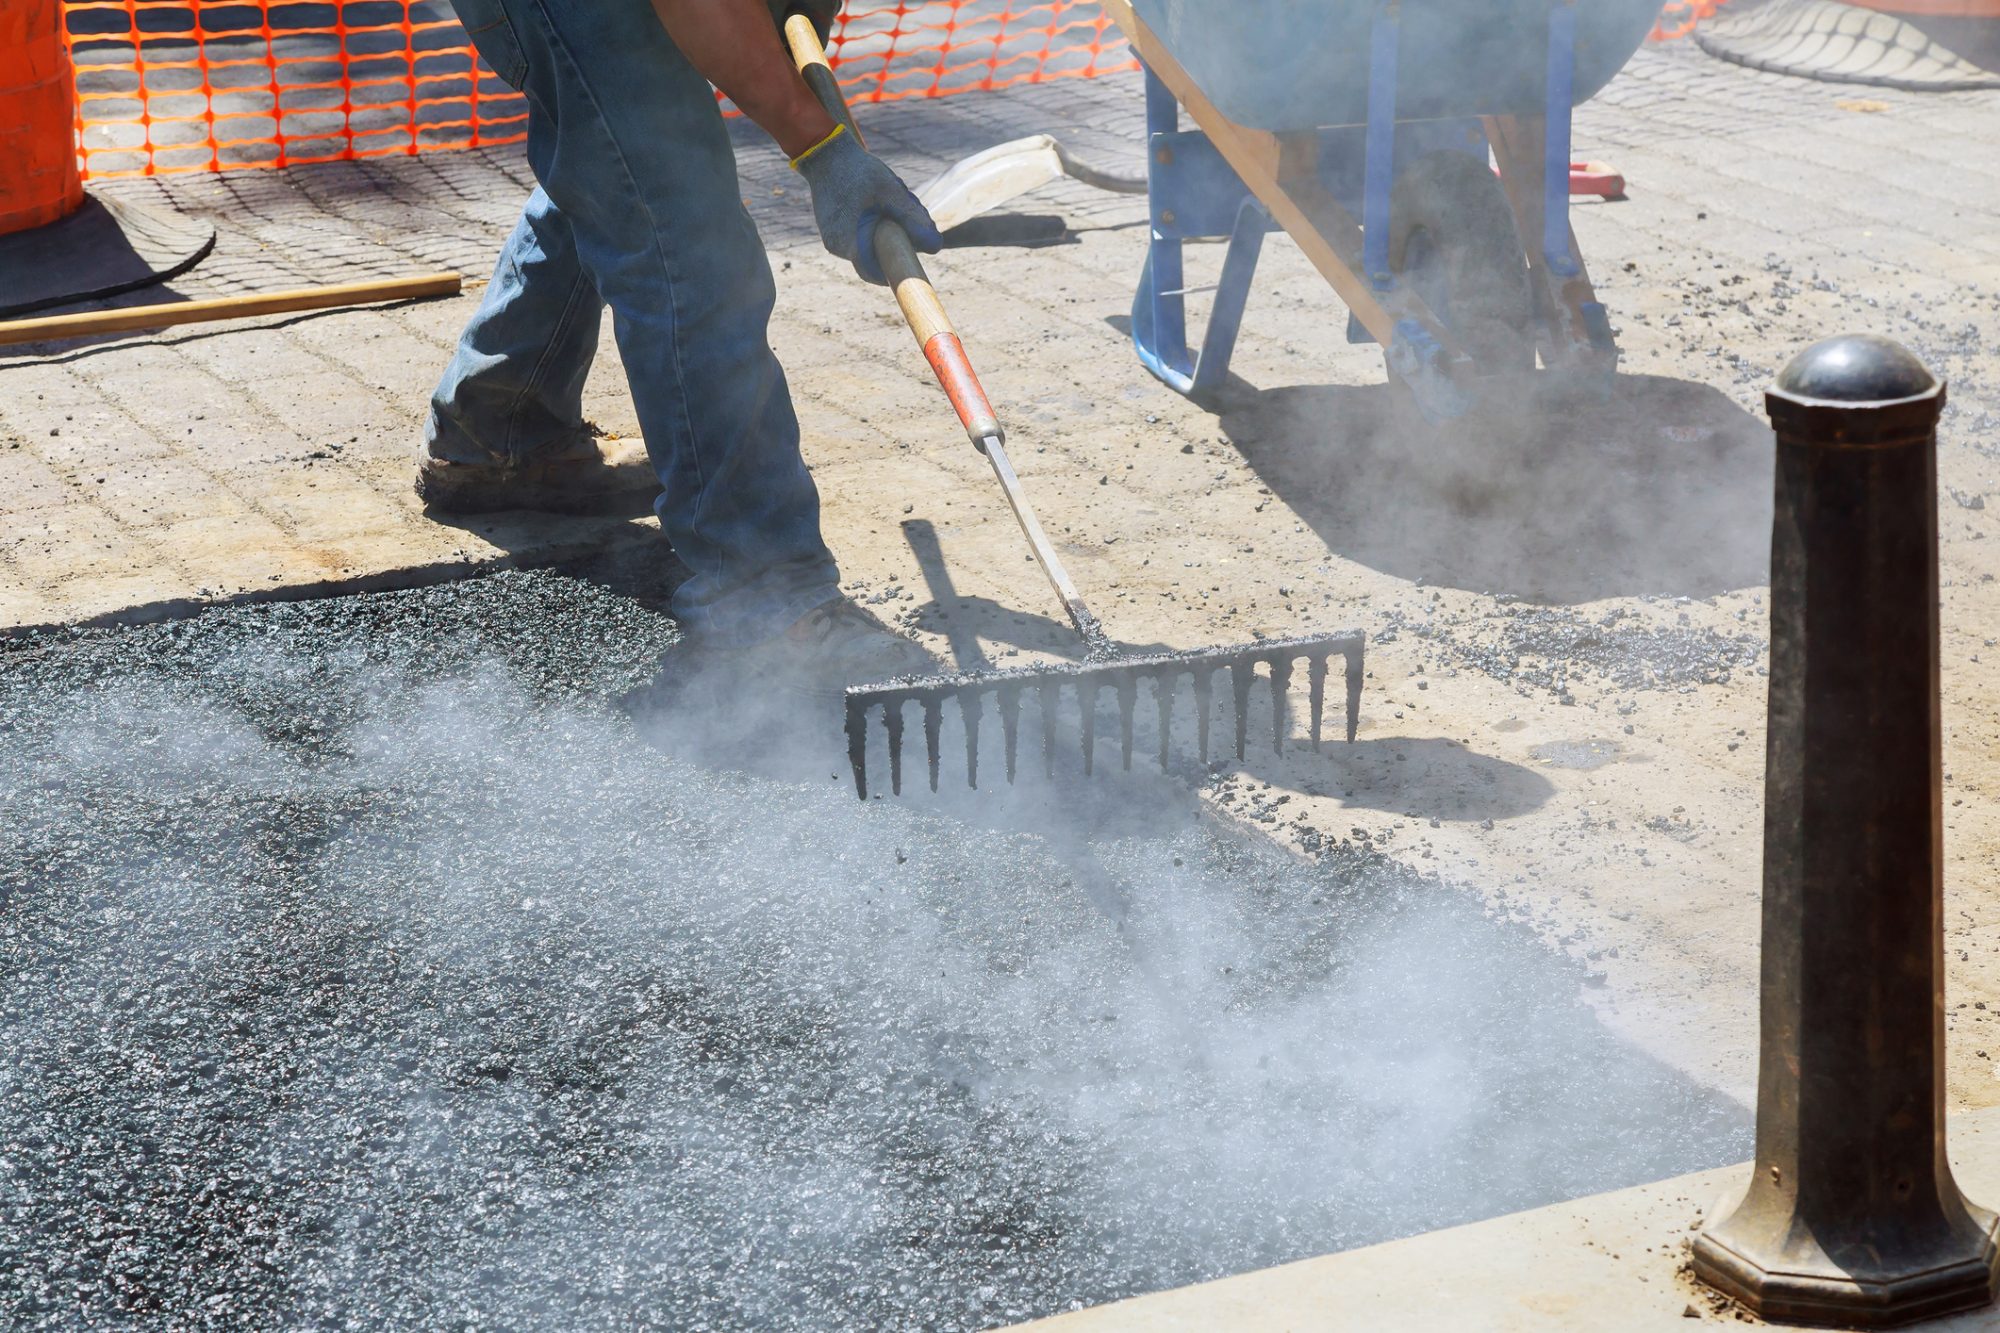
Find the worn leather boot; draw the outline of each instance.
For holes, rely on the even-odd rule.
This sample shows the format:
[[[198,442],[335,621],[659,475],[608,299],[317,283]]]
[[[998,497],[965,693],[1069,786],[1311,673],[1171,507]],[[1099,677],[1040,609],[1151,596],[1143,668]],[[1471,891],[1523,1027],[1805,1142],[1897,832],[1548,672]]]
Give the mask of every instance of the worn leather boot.
[[[662,489],[642,439],[585,439],[558,456],[533,459],[521,465],[486,465],[458,463],[434,458],[420,445],[414,488],[426,511],[439,514],[468,515],[514,510],[579,515],[635,515],[648,512]]]

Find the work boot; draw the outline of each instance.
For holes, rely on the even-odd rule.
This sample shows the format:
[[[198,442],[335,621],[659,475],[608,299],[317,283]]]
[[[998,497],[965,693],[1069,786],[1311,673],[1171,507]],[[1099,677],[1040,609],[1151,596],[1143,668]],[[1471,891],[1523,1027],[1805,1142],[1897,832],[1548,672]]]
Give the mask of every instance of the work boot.
[[[837,695],[851,685],[877,683],[899,677],[934,673],[940,667],[938,660],[918,643],[896,632],[871,613],[844,596],[823,603],[799,619],[780,636],[792,661],[783,665],[797,674],[804,689]]]
[[[666,651],[655,680],[623,697],[622,708],[638,722],[679,732],[692,727],[746,741],[764,723],[815,725],[840,722],[838,704],[846,687],[935,672],[940,664],[930,653],[845,597],[836,597],[811,610],[774,638],[743,647],[716,647],[686,640]]]
[[[580,515],[635,515],[648,512],[662,486],[641,439],[608,440],[582,436],[572,447],[552,456],[534,458],[520,464],[466,464],[431,457],[427,446],[419,447],[414,488],[426,511],[439,514],[468,515],[514,510]]]

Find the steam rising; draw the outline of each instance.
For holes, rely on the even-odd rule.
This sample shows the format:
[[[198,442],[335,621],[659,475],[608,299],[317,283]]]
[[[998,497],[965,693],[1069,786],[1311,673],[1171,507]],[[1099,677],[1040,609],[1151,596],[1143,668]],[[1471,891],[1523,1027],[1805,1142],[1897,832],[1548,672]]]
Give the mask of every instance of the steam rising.
[[[138,1316],[190,1325],[628,1327],[636,1318],[678,1328],[977,1327],[1372,1241],[1736,1158],[1747,1145],[1742,1114],[1611,1042],[1577,1002],[1571,970],[1449,889],[1359,861],[1308,867],[1208,830],[1181,789],[1127,778],[1007,801],[857,805],[836,755],[792,781],[714,770],[642,742],[607,700],[644,678],[671,629],[632,603],[570,578],[507,576],[453,589],[213,614],[189,624],[52,641],[0,671],[1,1038],[16,1055],[0,1089],[0,1229],[11,1237],[1,1303],[18,1327],[108,1326]]]

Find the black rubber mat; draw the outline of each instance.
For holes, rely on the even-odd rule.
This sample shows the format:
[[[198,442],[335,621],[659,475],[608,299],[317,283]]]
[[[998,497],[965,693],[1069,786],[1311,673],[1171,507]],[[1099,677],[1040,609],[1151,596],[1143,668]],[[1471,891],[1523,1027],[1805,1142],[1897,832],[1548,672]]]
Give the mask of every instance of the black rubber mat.
[[[1952,91],[2000,87],[2000,26],[1986,20],[1897,15],[1830,0],[1771,0],[1763,5],[1727,10],[1695,31],[1696,42],[1711,55],[1753,68],[1829,81],[1921,91]]]
[[[101,299],[164,282],[194,267],[211,252],[217,236],[212,226],[167,210],[89,193],[79,211],[57,223],[0,237],[0,319]]]

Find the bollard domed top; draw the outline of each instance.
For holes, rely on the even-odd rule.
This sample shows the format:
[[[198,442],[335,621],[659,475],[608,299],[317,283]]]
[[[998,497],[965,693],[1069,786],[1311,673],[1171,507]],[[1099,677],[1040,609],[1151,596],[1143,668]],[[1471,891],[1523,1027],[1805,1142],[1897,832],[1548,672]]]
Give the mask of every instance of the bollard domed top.
[[[1896,341],[1874,334],[1848,334],[1820,341],[1799,352],[1777,376],[1776,391],[1800,399],[1847,403],[1883,403],[1916,398],[1938,388],[1938,380],[1913,353]]]

